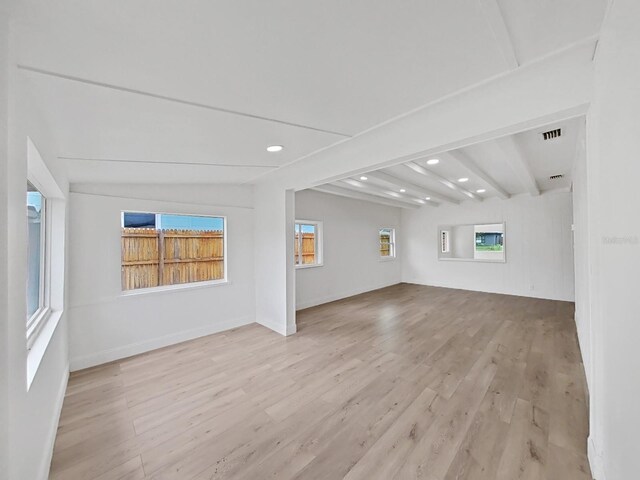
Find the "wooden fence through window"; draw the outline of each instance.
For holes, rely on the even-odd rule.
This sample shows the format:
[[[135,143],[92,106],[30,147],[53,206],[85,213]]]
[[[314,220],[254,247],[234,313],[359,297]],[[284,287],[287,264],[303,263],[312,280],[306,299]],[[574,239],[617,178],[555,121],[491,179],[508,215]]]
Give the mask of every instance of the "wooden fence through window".
[[[302,233],[302,264],[311,264],[316,263],[316,246],[315,233]],[[300,233],[295,233],[294,252],[295,250],[295,263],[299,265],[299,259]]]
[[[391,256],[391,235],[388,233],[380,233],[380,254],[382,257],[386,257]]]
[[[224,235],[222,231],[174,230],[158,230],[146,228],[122,228],[121,241],[122,261],[121,266],[123,291],[124,290],[224,279]]]

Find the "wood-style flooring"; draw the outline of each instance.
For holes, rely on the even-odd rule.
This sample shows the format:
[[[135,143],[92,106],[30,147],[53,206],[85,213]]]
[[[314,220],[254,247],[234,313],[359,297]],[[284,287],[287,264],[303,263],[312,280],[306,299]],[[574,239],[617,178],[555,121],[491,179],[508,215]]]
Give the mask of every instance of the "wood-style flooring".
[[[588,415],[583,367],[577,342],[571,303],[403,284],[298,312],[298,334],[285,338],[256,324],[176,345],[71,375],[58,430],[50,478],[67,480],[164,479],[196,480],[327,479],[411,479],[440,480],[464,479],[513,480],[520,479],[591,480],[586,454]]]

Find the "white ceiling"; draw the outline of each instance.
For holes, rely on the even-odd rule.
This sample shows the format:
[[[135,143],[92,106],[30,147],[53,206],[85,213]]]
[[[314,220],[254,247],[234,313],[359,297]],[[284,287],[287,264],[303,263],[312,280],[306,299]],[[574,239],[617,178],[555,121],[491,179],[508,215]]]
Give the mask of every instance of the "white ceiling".
[[[418,208],[424,206],[437,206],[443,203],[460,203],[464,201],[480,201],[495,197],[506,199],[513,195],[526,194],[537,194],[551,190],[569,190],[571,186],[571,175],[578,144],[583,139],[584,131],[581,127],[584,122],[584,116],[509,136],[422,158],[415,161],[361,174],[317,187],[322,191],[365,200],[408,208]],[[562,132],[560,137],[544,141],[541,133],[559,128]],[[432,159],[438,159],[439,163],[432,165],[426,162]],[[560,179],[550,180],[551,175],[563,175]],[[464,183],[461,178],[468,178]]]
[[[251,182],[260,175],[432,101],[597,34],[606,0],[458,0],[454,1],[416,0],[398,3],[382,1],[232,0],[57,1],[25,0],[17,26],[17,60],[30,94],[47,114],[59,144],[58,156],[67,159],[70,182],[226,183]],[[270,144],[285,144],[285,151],[271,155],[264,150]]]

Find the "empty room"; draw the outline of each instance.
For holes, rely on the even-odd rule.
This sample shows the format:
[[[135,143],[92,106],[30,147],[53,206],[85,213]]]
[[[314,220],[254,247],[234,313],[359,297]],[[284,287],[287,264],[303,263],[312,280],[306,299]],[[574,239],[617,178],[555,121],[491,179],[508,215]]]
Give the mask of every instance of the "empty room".
[[[635,0],[419,0],[411,1],[127,0],[0,0],[0,317],[0,480],[55,480],[629,480],[640,478],[640,290],[640,86],[640,3]]]

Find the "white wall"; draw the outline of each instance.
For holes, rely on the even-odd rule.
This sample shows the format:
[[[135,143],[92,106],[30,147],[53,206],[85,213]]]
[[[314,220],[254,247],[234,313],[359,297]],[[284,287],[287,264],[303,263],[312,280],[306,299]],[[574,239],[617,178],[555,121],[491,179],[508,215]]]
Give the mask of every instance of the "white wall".
[[[418,210],[403,210],[401,224],[403,234],[400,241],[402,264],[402,278],[404,282],[507,294],[572,301],[574,296],[573,257],[571,232],[572,214],[571,194],[567,192],[549,192],[537,197],[522,195],[506,200],[490,199],[480,203],[466,202],[461,205],[442,205],[437,208],[422,208]],[[497,223],[505,221],[506,263],[495,263],[460,261],[438,261],[438,225]]]
[[[0,471],[8,472],[9,448],[9,391],[8,338],[8,298],[6,286],[8,282],[8,258],[7,251],[8,231],[0,228]],[[8,161],[8,103],[9,37],[8,4],[0,1],[0,225],[6,225],[8,220],[7,215]]]
[[[250,188],[175,186],[74,186],[71,193],[69,242],[72,253],[69,266],[70,308],[70,353],[72,370],[82,368],[139,353],[170,344],[246,324],[255,321],[254,262],[252,193]],[[228,284],[190,287],[182,289],[123,295],[121,291],[120,212],[125,210],[152,211],[171,213],[222,215],[227,217],[227,232]],[[204,189],[200,197],[210,205],[183,203],[179,199],[193,200],[199,189]],[[129,196],[148,197],[148,199],[121,197],[121,187],[130,192]],[[219,205],[230,200],[238,206]]]
[[[256,245],[255,254],[256,322],[284,335],[296,333],[295,312],[294,236],[294,191],[260,185],[255,190],[255,220],[254,233]]]
[[[589,210],[591,200],[588,191],[588,177],[586,157],[586,139],[583,133],[577,146],[576,155],[572,172],[573,195],[574,253],[575,291],[575,320],[586,376],[587,384],[591,387],[593,366],[591,355],[591,310],[590,305],[589,252],[590,248],[589,233]],[[581,128],[584,134],[585,126],[583,122]]]
[[[6,211],[7,252],[11,252],[7,259],[7,276],[6,280],[7,302],[6,316],[2,316],[3,323],[7,319],[6,336],[2,335],[2,351],[7,355],[6,364],[8,391],[9,421],[7,438],[9,459],[7,468],[2,470],[3,477],[13,480],[29,479],[42,480],[47,478],[51,455],[68,374],[67,318],[64,312],[51,337],[31,386],[27,389],[27,362],[29,352],[26,347],[26,295],[27,229],[25,211],[27,168],[27,137],[31,138],[65,196],[68,191],[68,184],[61,163],[56,157],[57,146],[50,135],[50,129],[45,117],[32,105],[26,78],[12,65],[8,72],[10,95],[8,128],[9,132],[9,150],[6,174],[1,176],[6,183],[7,201],[0,204]]]
[[[318,267],[296,269],[296,308],[301,309],[383,287],[395,284],[400,282],[400,259],[380,261],[378,230],[383,227],[396,228],[396,241],[403,235],[399,230],[401,209],[308,190],[296,192],[295,207],[296,219],[323,221],[323,265]]]
[[[640,358],[639,350],[640,330],[640,203],[638,192],[638,180],[640,176],[640,64],[637,59],[640,48],[640,3],[636,0],[616,0],[611,6],[603,28],[595,59],[595,80],[594,99],[587,121],[587,185],[590,202],[588,206],[589,254],[591,320],[591,352],[593,367],[590,397],[591,420],[589,457],[597,480],[625,480],[640,476],[640,410],[637,405],[640,398]]]

